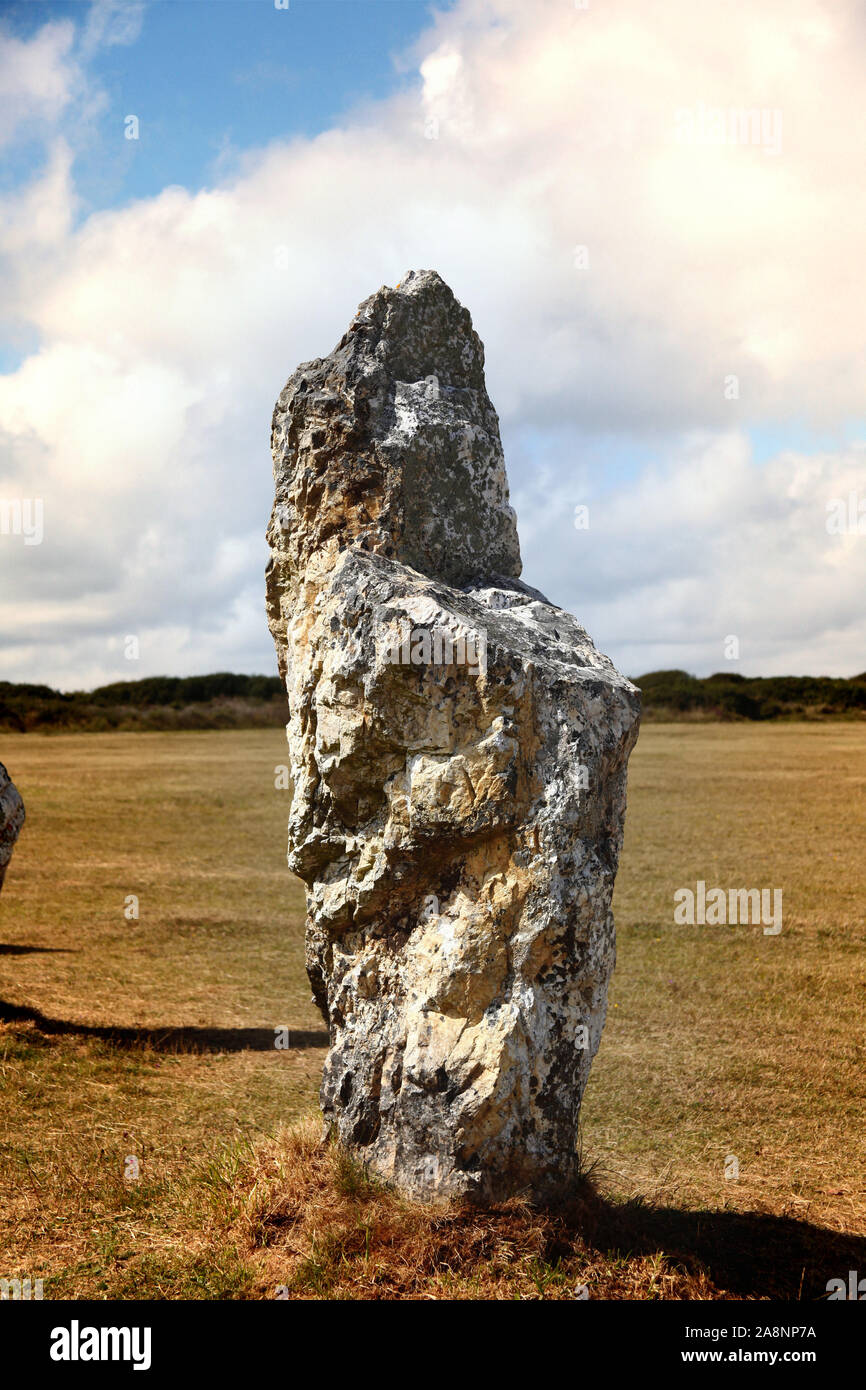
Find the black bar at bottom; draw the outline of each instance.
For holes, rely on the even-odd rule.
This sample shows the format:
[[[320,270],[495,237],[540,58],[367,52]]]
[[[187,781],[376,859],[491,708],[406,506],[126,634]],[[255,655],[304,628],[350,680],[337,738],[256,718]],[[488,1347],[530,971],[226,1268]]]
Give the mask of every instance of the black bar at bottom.
[[[468,1378],[467,1333],[477,1367],[489,1372],[502,1356],[512,1358],[516,1337],[526,1352],[526,1337],[540,1332],[545,1340],[535,1345],[539,1372],[544,1378],[555,1372],[548,1355],[570,1364],[576,1377],[586,1355],[593,1371],[667,1373],[675,1367],[700,1377],[709,1366],[736,1373],[742,1368],[760,1367],[771,1377],[794,1368],[818,1372],[823,1382],[860,1364],[865,1315],[836,1301],[812,1303],[730,1302],[605,1302],[577,1298],[573,1301],[510,1303],[507,1323],[499,1324],[501,1303],[271,1301],[267,1302],[116,1302],[4,1301],[0,1307],[3,1364],[14,1367],[19,1382],[31,1374],[35,1383],[85,1383],[109,1374],[114,1378],[132,1376],[134,1383],[180,1375],[213,1376],[219,1385],[240,1356],[252,1380],[272,1373],[292,1381],[310,1374],[314,1344],[327,1364],[330,1347],[335,1361],[320,1368],[325,1374],[406,1375],[414,1379]],[[405,1355],[405,1335],[435,1338],[417,1345],[423,1364],[412,1367]],[[460,1334],[460,1344],[448,1341],[451,1326]]]

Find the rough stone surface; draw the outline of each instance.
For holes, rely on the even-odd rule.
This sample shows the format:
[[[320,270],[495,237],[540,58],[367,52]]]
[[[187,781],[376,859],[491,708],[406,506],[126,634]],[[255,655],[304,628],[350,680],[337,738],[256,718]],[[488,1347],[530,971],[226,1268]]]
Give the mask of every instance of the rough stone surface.
[[[524,1189],[538,1198],[553,1195],[574,1177],[579,1104],[603,1026],[615,948],[611,898],[623,831],[627,760],[638,731],[639,696],[571,616],[522,583],[515,517],[510,507],[497,417],[485,390],[482,347],[467,313],[437,274],[425,270],[367,299],[332,355],[298,367],[277,401],[272,436],[276,493],[269,531],[268,614],[291,707],[288,734],[293,789],[287,862],[307,885],[307,969],[331,1037],[320,1097],[326,1120],[374,1171],[418,1198],[461,1196],[487,1202]]]
[[[9,777],[5,767],[0,763],[0,888],[2,886],[13,849],[24,821],[24,806],[20,795]]]

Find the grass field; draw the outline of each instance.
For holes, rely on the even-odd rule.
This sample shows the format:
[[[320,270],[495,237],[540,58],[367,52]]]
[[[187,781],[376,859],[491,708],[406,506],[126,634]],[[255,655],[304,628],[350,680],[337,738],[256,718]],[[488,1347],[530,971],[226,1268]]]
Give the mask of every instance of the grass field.
[[[590,1180],[580,1199],[582,1219],[562,1230],[526,1210],[444,1218],[402,1207],[337,1156],[321,1157],[309,1128],[284,1129],[314,1112],[325,1038],[303,971],[303,892],[284,867],[288,794],[274,787],[274,766],[286,760],[283,731],[4,736],[1,756],[26,800],[27,820],[0,898],[0,1277],[43,1278],[45,1297],[273,1297],[278,1284],[301,1296],[571,1297],[582,1282],[593,1297],[820,1297],[828,1279],[866,1270],[866,1141],[863,1128],[866,983],[866,728],[830,725],[649,725],[631,762],[626,840],[617,887],[618,959],[608,1022],[584,1102],[582,1146]],[[673,894],[697,881],[727,887],[782,887],[785,925],[777,937],[752,927],[673,926]],[[289,1180],[304,1188],[317,1220],[285,1208]],[[290,1029],[288,1050],[273,1047],[279,1027]],[[138,898],[139,920],[127,919],[130,894]],[[731,1155],[740,1165],[737,1180],[724,1176]]]

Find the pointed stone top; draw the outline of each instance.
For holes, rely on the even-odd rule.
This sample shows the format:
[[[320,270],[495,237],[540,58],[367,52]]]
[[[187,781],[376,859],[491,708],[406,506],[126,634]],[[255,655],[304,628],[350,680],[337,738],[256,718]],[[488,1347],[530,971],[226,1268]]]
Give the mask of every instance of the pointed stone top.
[[[272,438],[276,495],[269,538],[277,563],[299,576],[316,554],[321,562],[352,546],[385,555],[430,576],[456,585],[492,576],[519,577],[521,567],[515,517],[510,505],[497,416],[485,389],[483,346],[465,309],[435,270],[409,271],[395,288],[383,287],[362,303],[346,333],[331,355],[300,365],[281,393],[274,412]]]

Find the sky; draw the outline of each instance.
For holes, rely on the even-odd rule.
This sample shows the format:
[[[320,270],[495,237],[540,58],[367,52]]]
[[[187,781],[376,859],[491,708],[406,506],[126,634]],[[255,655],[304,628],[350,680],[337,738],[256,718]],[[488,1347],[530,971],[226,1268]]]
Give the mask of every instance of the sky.
[[[155,674],[276,670],[264,609],[265,530],[273,493],[268,429],[275,396],[298,363],[331,351],[363,298],[413,269],[435,267],[470,311],[486,350],[488,390],[498,411],[527,582],[575,614],[626,675],[675,666],[696,673],[851,675],[866,670],[866,335],[863,324],[865,5],[859,0],[532,0],[287,0],[31,0],[0,4],[0,678],[77,689]]]

